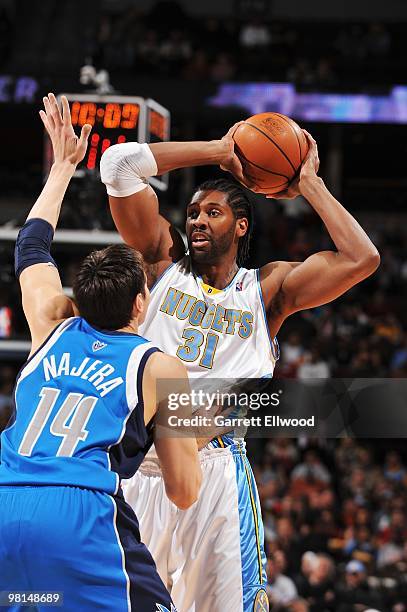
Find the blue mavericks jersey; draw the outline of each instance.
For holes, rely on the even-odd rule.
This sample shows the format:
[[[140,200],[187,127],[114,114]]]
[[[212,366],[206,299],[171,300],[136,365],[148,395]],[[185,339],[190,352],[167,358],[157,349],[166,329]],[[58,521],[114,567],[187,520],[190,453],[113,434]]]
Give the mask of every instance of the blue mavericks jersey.
[[[142,379],[145,364],[150,354],[158,350],[144,338],[135,334],[95,330],[81,316],[66,320],[57,327],[44,344],[23,367],[16,381],[14,421],[1,435],[0,485],[69,485],[95,489],[114,495],[118,490],[120,478],[129,478],[135,473],[152,443],[151,427],[145,428],[142,392]]]

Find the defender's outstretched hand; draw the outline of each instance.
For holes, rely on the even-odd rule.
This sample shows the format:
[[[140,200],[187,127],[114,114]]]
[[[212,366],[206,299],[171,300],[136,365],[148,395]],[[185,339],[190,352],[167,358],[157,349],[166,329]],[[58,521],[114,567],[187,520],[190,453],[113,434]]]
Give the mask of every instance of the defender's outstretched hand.
[[[316,179],[320,163],[317,144],[311,135],[306,130],[302,130],[307,139],[309,147],[308,153],[301,167],[299,175],[291,182],[287,189],[279,193],[265,196],[266,198],[277,199],[292,199],[303,193],[302,189],[304,185],[311,180]]]
[[[77,166],[83,159],[86,153],[88,138],[92,128],[90,124],[85,124],[82,128],[80,138],[77,137],[72,126],[68,99],[63,95],[61,99],[62,105],[62,115],[56,99],[54,93],[49,93],[43,100],[45,111],[40,109],[39,113],[45,127],[52,142],[55,163],[66,161],[75,166]]]

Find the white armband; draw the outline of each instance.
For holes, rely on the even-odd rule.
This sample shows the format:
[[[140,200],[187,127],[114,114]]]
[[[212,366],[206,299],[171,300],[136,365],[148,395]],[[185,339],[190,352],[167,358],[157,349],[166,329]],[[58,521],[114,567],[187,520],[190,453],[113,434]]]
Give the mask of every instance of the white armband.
[[[135,142],[112,145],[104,153],[101,159],[100,166],[101,180],[106,186],[108,195],[119,197],[125,197],[138,192],[145,188],[148,184],[148,178],[157,174],[158,170],[157,163],[147,143],[141,144]]]

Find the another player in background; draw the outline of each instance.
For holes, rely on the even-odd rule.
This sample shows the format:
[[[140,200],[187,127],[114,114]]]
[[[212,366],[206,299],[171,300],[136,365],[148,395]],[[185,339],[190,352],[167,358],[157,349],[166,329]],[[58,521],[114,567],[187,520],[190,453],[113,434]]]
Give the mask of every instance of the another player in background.
[[[190,377],[242,378],[272,376],[278,354],[275,337],[284,320],[295,312],[330,302],[373,273],[380,261],[377,250],[358,223],[331,194],[318,176],[319,161],[316,142],[308,135],[310,149],[297,182],[277,197],[294,197],[301,193],[321,218],[337,250],[315,253],[303,262],[272,261],[256,271],[241,267],[247,257],[252,224],[250,202],[241,186],[226,180],[209,181],[198,187],[187,206],[186,234],[189,252],[185,254],[184,244],[176,229],[160,215],[157,196],[148,184],[148,177],[178,168],[210,164],[219,165],[245,184],[241,165],[234,151],[233,126],[220,141],[146,144],[128,143],[110,147],[101,159],[102,181],[106,184],[113,218],[125,242],[140,250],[147,264],[151,295],[151,307],[142,328],[143,333],[164,350],[179,357],[186,364]],[[179,512],[165,499],[158,458],[150,454],[126,488],[125,496],[139,514],[142,538],[149,545],[161,576],[182,612],[245,612],[268,609],[262,523],[256,487],[242,441],[223,435],[199,452],[204,476],[199,501],[186,512]]]
[[[133,476],[152,443],[154,419],[158,405],[167,398],[157,396],[156,380],[176,377],[184,393],[189,389],[185,367],[177,359],[164,354],[136,332],[146,313],[149,297],[143,261],[139,253],[124,244],[91,253],[83,262],[74,281],[74,292],[77,309],[63,293],[58,270],[50,254],[50,248],[63,197],[77,165],[85,155],[90,126],[84,125],[79,141],[72,128],[68,102],[62,97],[63,117],[53,94],[44,99],[45,110],[40,114],[52,142],[55,160],[48,180],[19,234],[16,245],[16,272],[20,281],[24,311],[30,328],[32,343],[30,358],[19,373],[15,390],[16,412],[14,421],[1,435],[0,494],[0,591],[28,591],[61,592],[64,610],[71,612],[100,611],[170,612],[175,610],[168,591],[160,579],[151,555],[141,541],[136,517],[123,498],[119,480]],[[197,499],[201,477],[196,439],[155,437],[156,450],[162,464],[166,493],[179,508],[185,509]],[[20,610],[24,602],[40,611],[42,599],[28,600],[10,608]]]

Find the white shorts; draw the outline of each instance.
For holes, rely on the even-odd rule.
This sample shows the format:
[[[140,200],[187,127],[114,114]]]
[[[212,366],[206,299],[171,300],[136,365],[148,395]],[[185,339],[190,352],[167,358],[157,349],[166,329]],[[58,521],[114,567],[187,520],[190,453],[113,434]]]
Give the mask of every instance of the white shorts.
[[[140,524],[141,539],[146,544],[156,563],[159,575],[168,589],[175,604],[180,612],[262,612],[268,611],[268,600],[265,590],[266,580],[265,565],[266,561],[263,547],[264,535],[257,490],[251,468],[242,443],[233,443],[223,448],[206,448],[199,452],[203,476],[201,491],[198,501],[186,511],[181,511],[167,498],[158,459],[147,457],[133,478],[123,482],[124,496],[135,512]]]

